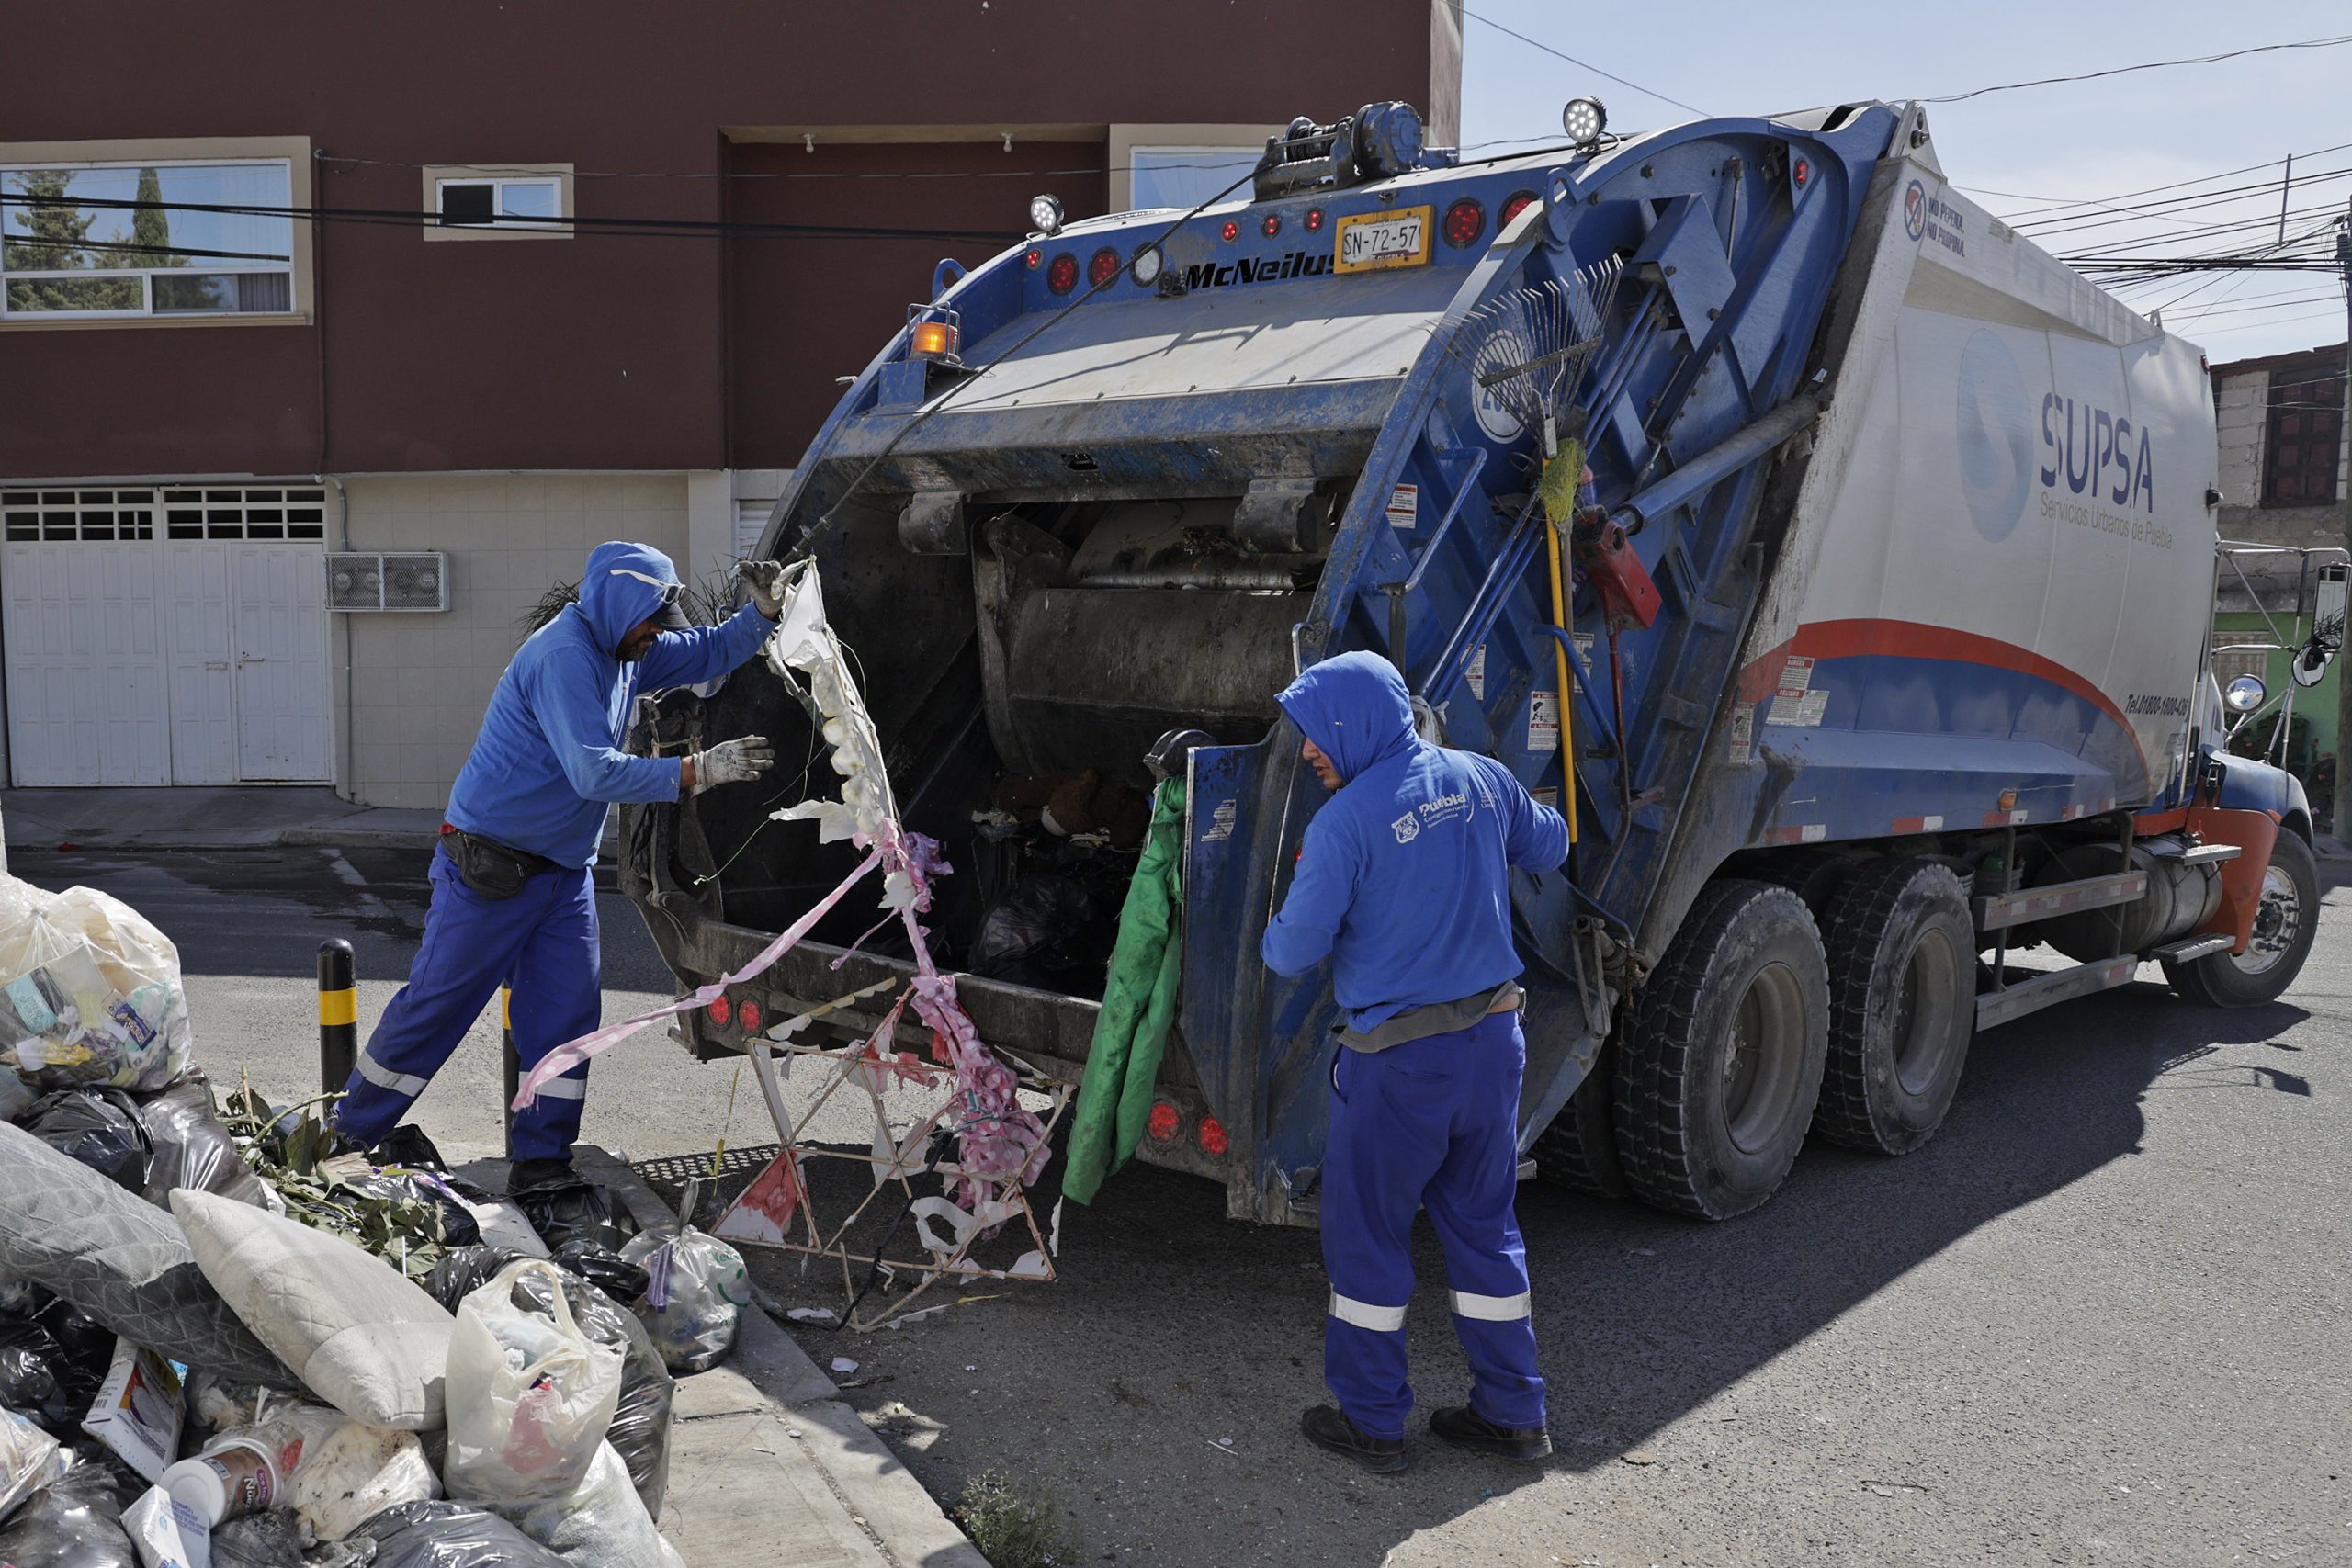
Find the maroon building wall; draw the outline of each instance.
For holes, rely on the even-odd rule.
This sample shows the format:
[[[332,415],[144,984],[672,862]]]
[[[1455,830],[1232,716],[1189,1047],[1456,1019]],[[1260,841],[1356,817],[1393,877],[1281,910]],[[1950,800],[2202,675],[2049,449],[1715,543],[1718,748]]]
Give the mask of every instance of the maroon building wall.
[[[104,62],[102,93],[84,72],[14,72],[0,102],[0,141],[307,135],[314,147],[313,199],[323,209],[416,212],[424,164],[560,162],[574,165],[576,214],[715,224],[723,219],[1018,231],[1030,190],[1025,179],[773,181],[723,177],[781,171],[801,149],[729,141],[728,127],[1265,122],[1343,113],[1370,99],[1430,100],[1435,0],[1195,0],[1150,7],[1061,0],[1002,0],[993,7],[757,0],[659,8],[622,0],[441,0],[380,12],[251,0],[232,29],[198,9],[87,0],[28,12],[9,35],[17,58]],[[945,254],[977,261],[993,243],[593,234],[551,241],[428,243],[416,227],[343,220],[316,228],[318,326],[166,326],[0,333],[0,477],[488,468],[787,467],[831,401],[832,378],[861,368]],[[995,142],[839,145],[818,156],[846,170],[1088,169],[1049,181],[1075,214],[1102,209],[1103,144],[1017,141],[1010,156]]]

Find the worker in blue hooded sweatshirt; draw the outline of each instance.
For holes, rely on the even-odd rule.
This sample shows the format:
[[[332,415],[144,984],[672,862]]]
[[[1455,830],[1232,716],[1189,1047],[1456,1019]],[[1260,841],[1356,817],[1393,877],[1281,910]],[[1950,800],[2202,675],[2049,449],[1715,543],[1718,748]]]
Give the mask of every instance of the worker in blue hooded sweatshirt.
[[[345,1143],[370,1148],[390,1133],[503,983],[512,985],[511,1029],[522,1068],[600,1024],[600,945],[591,868],[611,803],[665,801],[763,774],[774,763],[767,739],[745,736],[685,758],[633,757],[619,747],[638,694],[714,680],[754,656],[775,626],[786,580],[775,562],[744,563],[752,601],[718,627],[695,627],[679,606],[683,588],[667,556],[643,544],[608,542],[591,552],[576,601],[526,639],[495,685],[480,733],[452,789],[430,874],[431,896],[424,934],[407,983],[391,999],[350,1077],[334,1120]],[[513,1190],[567,1177],[583,1111],[587,1063],[546,1085],[513,1123]]]
[[[1426,1208],[1445,1255],[1454,1325],[1473,1374],[1467,1405],[1433,1410],[1429,1426],[1434,1436],[1481,1451],[1532,1461],[1551,1452],[1521,1238],[1515,1219],[1517,1110],[1525,1055],[1510,912],[1510,868],[1548,874],[1566,860],[1569,840],[1560,814],[1533,801],[1511,773],[1495,761],[1419,739],[1405,684],[1385,659],[1354,651],[1308,668],[1277,700],[1306,738],[1301,754],[1333,796],[1308,823],[1290,893],[1262,938],[1261,957],[1277,974],[1303,976],[1329,957],[1340,1012],[1319,1217],[1330,1293],[1326,1329],[1326,1380],[1339,1404],[1306,1410],[1301,1427],[1308,1439],[1381,1472],[1405,1468],[1404,1425],[1414,1401],[1407,1372],[1405,1318],[1414,1284],[1409,1239],[1417,1213]]]

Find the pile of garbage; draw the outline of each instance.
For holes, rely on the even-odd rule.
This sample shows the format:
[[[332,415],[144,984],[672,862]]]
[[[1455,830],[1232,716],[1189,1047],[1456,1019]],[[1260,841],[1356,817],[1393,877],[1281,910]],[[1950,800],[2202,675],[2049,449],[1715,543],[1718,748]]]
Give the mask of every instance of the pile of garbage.
[[[572,1179],[500,1197],[452,1175],[420,1134],[366,1153],[340,1149],[317,1104],[274,1111],[247,1085],[220,1100],[196,1066],[175,948],[121,901],[84,886],[53,895],[0,874],[0,1563],[22,1568],[682,1568],[659,1534],[676,1375],[712,1366],[730,1350],[748,1286],[739,1254],[688,1226],[643,1230],[608,1190]]]

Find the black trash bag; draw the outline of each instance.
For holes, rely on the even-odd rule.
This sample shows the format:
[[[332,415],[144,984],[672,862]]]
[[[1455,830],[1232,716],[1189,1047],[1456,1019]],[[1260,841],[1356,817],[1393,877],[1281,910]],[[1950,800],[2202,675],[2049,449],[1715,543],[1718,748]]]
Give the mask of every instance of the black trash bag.
[[[1106,917],[1102,905],[1086,886],[1071,877],[1040,873],[1016,880],[984,913],[966,965],[976,976],[1057,991],[1083,990],[1099,996],[1115,932],[1115,919]]]
[[[144,1194],[153,1202],[166,1206],[170,1191],[184,1187],[213,1192],[259,1207],[270,1207],[268,1191],[237,1151],[233,1139],[217,1116],[209,1085],[191,1077],[138,1104],[139,1117],[152,1139],[154,1156]]]
[[[153,1143],[133,1100],[125,1091],[106,1086],[85,1086],[54,1091],[35,1101],[17,1124],[62,1154],[101,1173],[133,1193],[144,1195],[154,1159]]]
[[[576,1240],[568,1242],[555,1251],[552,1259],[560,1268],[593,1284],[617,1302],[630,1304],[642,1297],[650,1285],[650,1274],[643,1267],[628,1262],[611,1248],[593,1242]]]
[[[424,1169],[445,1174],[449,1168],[430,1137],[414,1123],[401,1123],[368,1152],[371,1164]]]
[[[481,1241],[478,1222],[470,1212],[450,1193],[437,1175],[416,1169],[387,1168],[337,1179],[335,1187],[365,1198],[417,1203],[437,1219],[437,1239],[447,1247],[470,1247]]]
[[[586,1241],[616,1251],[639,1228],[627,1205],[605,1187],[575,1178],[530,1188],[509,1195],[552,1253],[572,1242]]]
[[[27,1417],[52,1436],[70,1440],[81,1436],[81,1422],[87,1414],[108,1366],[108,1359],[71,1356],[48,1329],[32,1322],[0,1322],[0,1404]]]
[[[38,1315],[54,1299],[47,1290],[28,1280],[0,1274],[0,1321],[29,1321]]]
[[[459,1502],[440,1500],[405,1503],[384,1509],[359,1527],[346,1541],[368,1540],[377,1547],[372,1568],[566,1568],[565,1560],[528,1539],[513,1526],[482,1509]]]
[[[138,1498],[143,1484],[100,1461],[79,1460],[64,1476],[38,1491],[0,1522],[0,1562],[14,1568],[141,1568],[137,1552],[119,1521],[124,1509]]]
[[[62,1298],[53,1299],[32,1321],[47,1331],[74,1365],[96,1368],[101,1379],[111,1363],[118,1337],[114,1330]]]
[[[209,1534],[212,1568],[307,1568],[297,1514],[288,1507],[232,1517],[213,1526]]]
[[[626,1305],[560,1258],[554,1260],[565,1273],[565,1299],[582,1330],[596,1342],[623,1352],[621,1393],[606,1438],[628,1469],[632,1483],[650,1516],[658,1520],[666,1487],[669,1435],[675,1383],[644,1325]],[[503,1249],[479,1245],[452,1250],[436,1262],[426,1287],[453,1314],[464,1296],[488,1283],[522,1256]],[[517,1299],[533,1310],[553,1316],[544,1277],[535,1272],[521,1277],[514,1287]],[[642,1280],[645,1270],[611,1259]]]

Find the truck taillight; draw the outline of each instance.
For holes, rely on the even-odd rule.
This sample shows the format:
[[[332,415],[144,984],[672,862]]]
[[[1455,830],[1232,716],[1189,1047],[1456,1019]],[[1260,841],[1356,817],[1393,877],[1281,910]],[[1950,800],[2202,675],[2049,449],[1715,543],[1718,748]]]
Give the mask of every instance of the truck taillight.
[[[1498,220],[1498,230],[1508,229],[1520,213],[1535,200],[1535,193],[1528,189],[1512,193],[1502,207]]]
[[[1152,1142],[1162,1145],[1172,1144],[1176,1139],[1181,1129],[1182,1115],[1174,1105],[1167,1100],[1157,1100],[1153,1105],[1148,1118],[1146,1133]]]
[[[763,1010],[755,1001],[747,999],[738,1005],[736,1011],[737,1021],[741,1029],[748,1033],[757,1033],[761,1028],[763,1021]]]
[[[1485,216],[1483,207],[1474,198],[1464,197],[1457,200],[1445,212],[1442,226],[1442,232],[1449,245],[1458,248],[1465,247],[1475,242],[1483,232]]]
[[[1319,231],[1324,225],[1325,216],[1323,209],[1319,208],[1309,208],[1305,216],[1304,226],[1310,232]]]
[[[1097,251],[1091,259],[1089,269],[1090,283],[1096,288],[1102,287],[1118,275],[1124,265],[1115,250],[1106,247]]]
[[[1230,243],[1238,239],[1239,227],[1237,220],[1227,220],[1223,224],[1220,231],[1221,238],[1224,242]]]
[[[1057,296],[1069,294],[1074,287],[1078,277],[1078,263],[1074,254],[1067,252],[1056,255],[1049,264],[1046,272],[1046,279],[1051,292]]]
[[[1797,187],[1802,188],[1808,183],[1810,175],[1810,164],[1805,160],[1801,158],[1794,161],[1792,172],[1792,181]]]
[[[1222,1157],[1229,1149],[1229,1134],[1215,1117],[1204,1117],[1195,1130],[1195,1141],[1202,1152],[1212,1156]]]
[[[728,1026],[733,1018],[733,1009],[729,998],[722,995],[708,1004],[707,1014],[713,1022],[722,1027]]]
[[[1272,238],[1278,236],[1283,226],[1283,221],[1279,213],[1271,212],[1266,214],[1261,222],[1261,231],[1265,237]]]
[[[1031,246],[1024,254],[1024,265],[1030,270],[1035,270],[1043,265],[1044,254],[1041,249]]]

